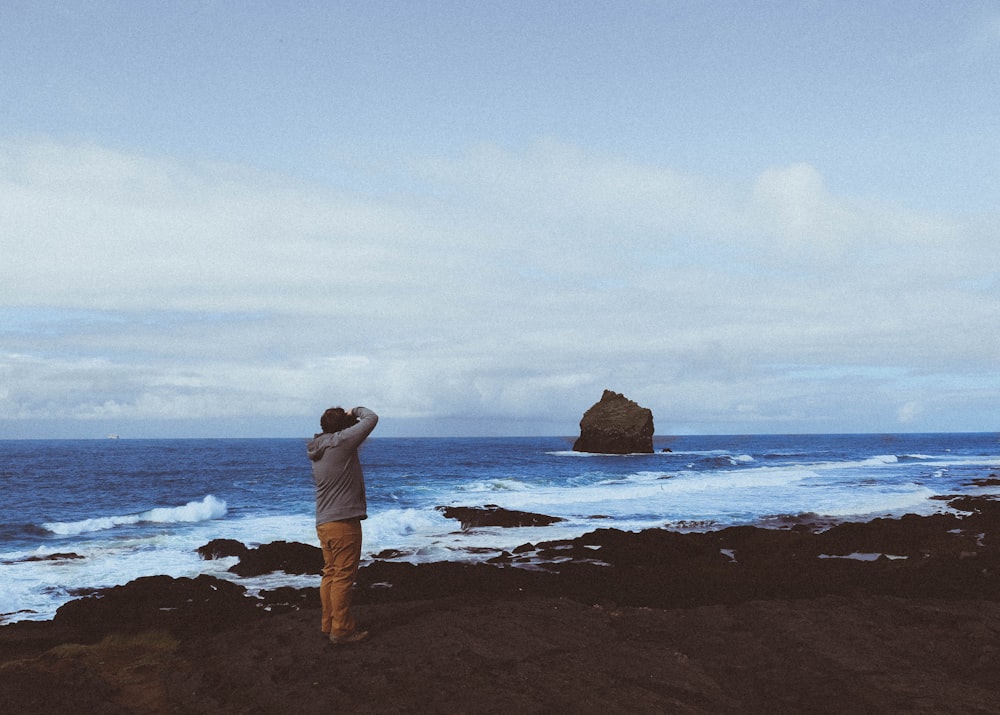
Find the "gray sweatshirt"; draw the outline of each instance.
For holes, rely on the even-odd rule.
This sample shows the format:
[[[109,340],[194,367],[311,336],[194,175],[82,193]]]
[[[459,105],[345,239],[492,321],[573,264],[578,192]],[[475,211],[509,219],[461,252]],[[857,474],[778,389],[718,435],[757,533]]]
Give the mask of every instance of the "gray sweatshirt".
[[[374,412],[363,407],[356,407],[353,414],[360,420],[354,425],[335,433],[324,433],[316,435],[307,445],[307,454],[312,463],[312,467],[316,498],[316,524],[358,518],[367,519],[365,485],[362,469],[357,450],[374,429],[379,419]]]

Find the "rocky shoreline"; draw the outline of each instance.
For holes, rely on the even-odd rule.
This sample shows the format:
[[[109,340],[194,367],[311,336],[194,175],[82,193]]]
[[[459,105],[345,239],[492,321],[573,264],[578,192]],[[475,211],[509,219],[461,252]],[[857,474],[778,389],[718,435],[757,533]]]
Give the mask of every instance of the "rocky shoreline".
[[[358,616],[373,633],[371,642],[347,648],[332,648],[318,635],[318,589],[274,589],[251,599],[240,584],[205,576],[192,579],[148,577],[65,604],[51,622],[21,622],[0,627],[0,708],[5,712],[40,712],[64,708],[92,712],[415,712],[682,712],[686,713],[803,712],[1000,712],[1000,501],[984,496],[951,498],[949,513],[837,524],[787,523],[778,528],[738,527],[702,532],[597,530],[577,539],[528,544],[485,563],[407,564],[382,557],[360,569],[355,600]],[[201,549],[205,558],[238,555],[234,573],[318,573],[318,548],[280,542],[250,549],[236,542],[212,542]],[[493,509],[456,512],[465,529],[504,518]],[[523,524],[543,515],[508,514]]]

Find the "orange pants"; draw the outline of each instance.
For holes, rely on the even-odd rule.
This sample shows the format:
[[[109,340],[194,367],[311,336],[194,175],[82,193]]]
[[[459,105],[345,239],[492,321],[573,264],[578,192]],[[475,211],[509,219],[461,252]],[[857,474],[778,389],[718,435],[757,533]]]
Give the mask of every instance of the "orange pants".
[[[339,637],[355,631],[356,623],[350,611],[352,597],[352,589],[359,565],[362,543],[362,530],[359,519],[328,522],[316,526],[324,558],[324,566],[320,589],[322,612],[321,630]]]

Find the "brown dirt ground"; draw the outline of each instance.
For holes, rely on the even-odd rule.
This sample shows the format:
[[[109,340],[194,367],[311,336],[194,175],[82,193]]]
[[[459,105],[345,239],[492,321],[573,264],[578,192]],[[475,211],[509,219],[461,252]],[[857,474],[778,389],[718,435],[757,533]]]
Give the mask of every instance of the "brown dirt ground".
[[[991,601],[829,596],[815,599],[759,601],[678,609],[624,608],[590,605],[560,598],[444,599],[357,606],[356,615],[373,633],[368,643],[331,647],[318,632],[318,610],[308,609],[262,619],[248,627],[181,639],[155,632],[109,637],[93,645],[57,644],[61,636],[40,623],[37,630],[0,640],[0,711],[9,713],[639,713],[1000,713],[1000,603]]]

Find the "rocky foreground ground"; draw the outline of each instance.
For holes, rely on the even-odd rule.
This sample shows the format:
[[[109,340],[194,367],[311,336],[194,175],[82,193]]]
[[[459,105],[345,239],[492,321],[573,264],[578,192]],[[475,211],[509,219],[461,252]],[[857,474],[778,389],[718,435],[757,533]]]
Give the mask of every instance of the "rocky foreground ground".
[[[22,622],[0,627],[0,713],[308,713],[331,712],[414,713],[1000,713],[1000,502],[986,497],[952,499],[953,513],[837,525],[802,523],[771,529],[739,527],[701,533],[596,531],[573,541],[531,544],[484,564],[437,563],[416,566],[383,558],[360,570],[355,611],[373,637],[364,644],[334,648],[320,636],[317,589],[280,589],[249,599],[237,583],[205,577],[195,579],[147,578],[63,605],[53,622]],[[318,572],[318,552],[311,545],[272,543],[256,549],[219,541],[202,549],[206,557],[238,551],[238,572]],[[466,528],[476,528],[476,510],[463,513]],[[485,509],[477,516],[491,520],[498,515]]]

